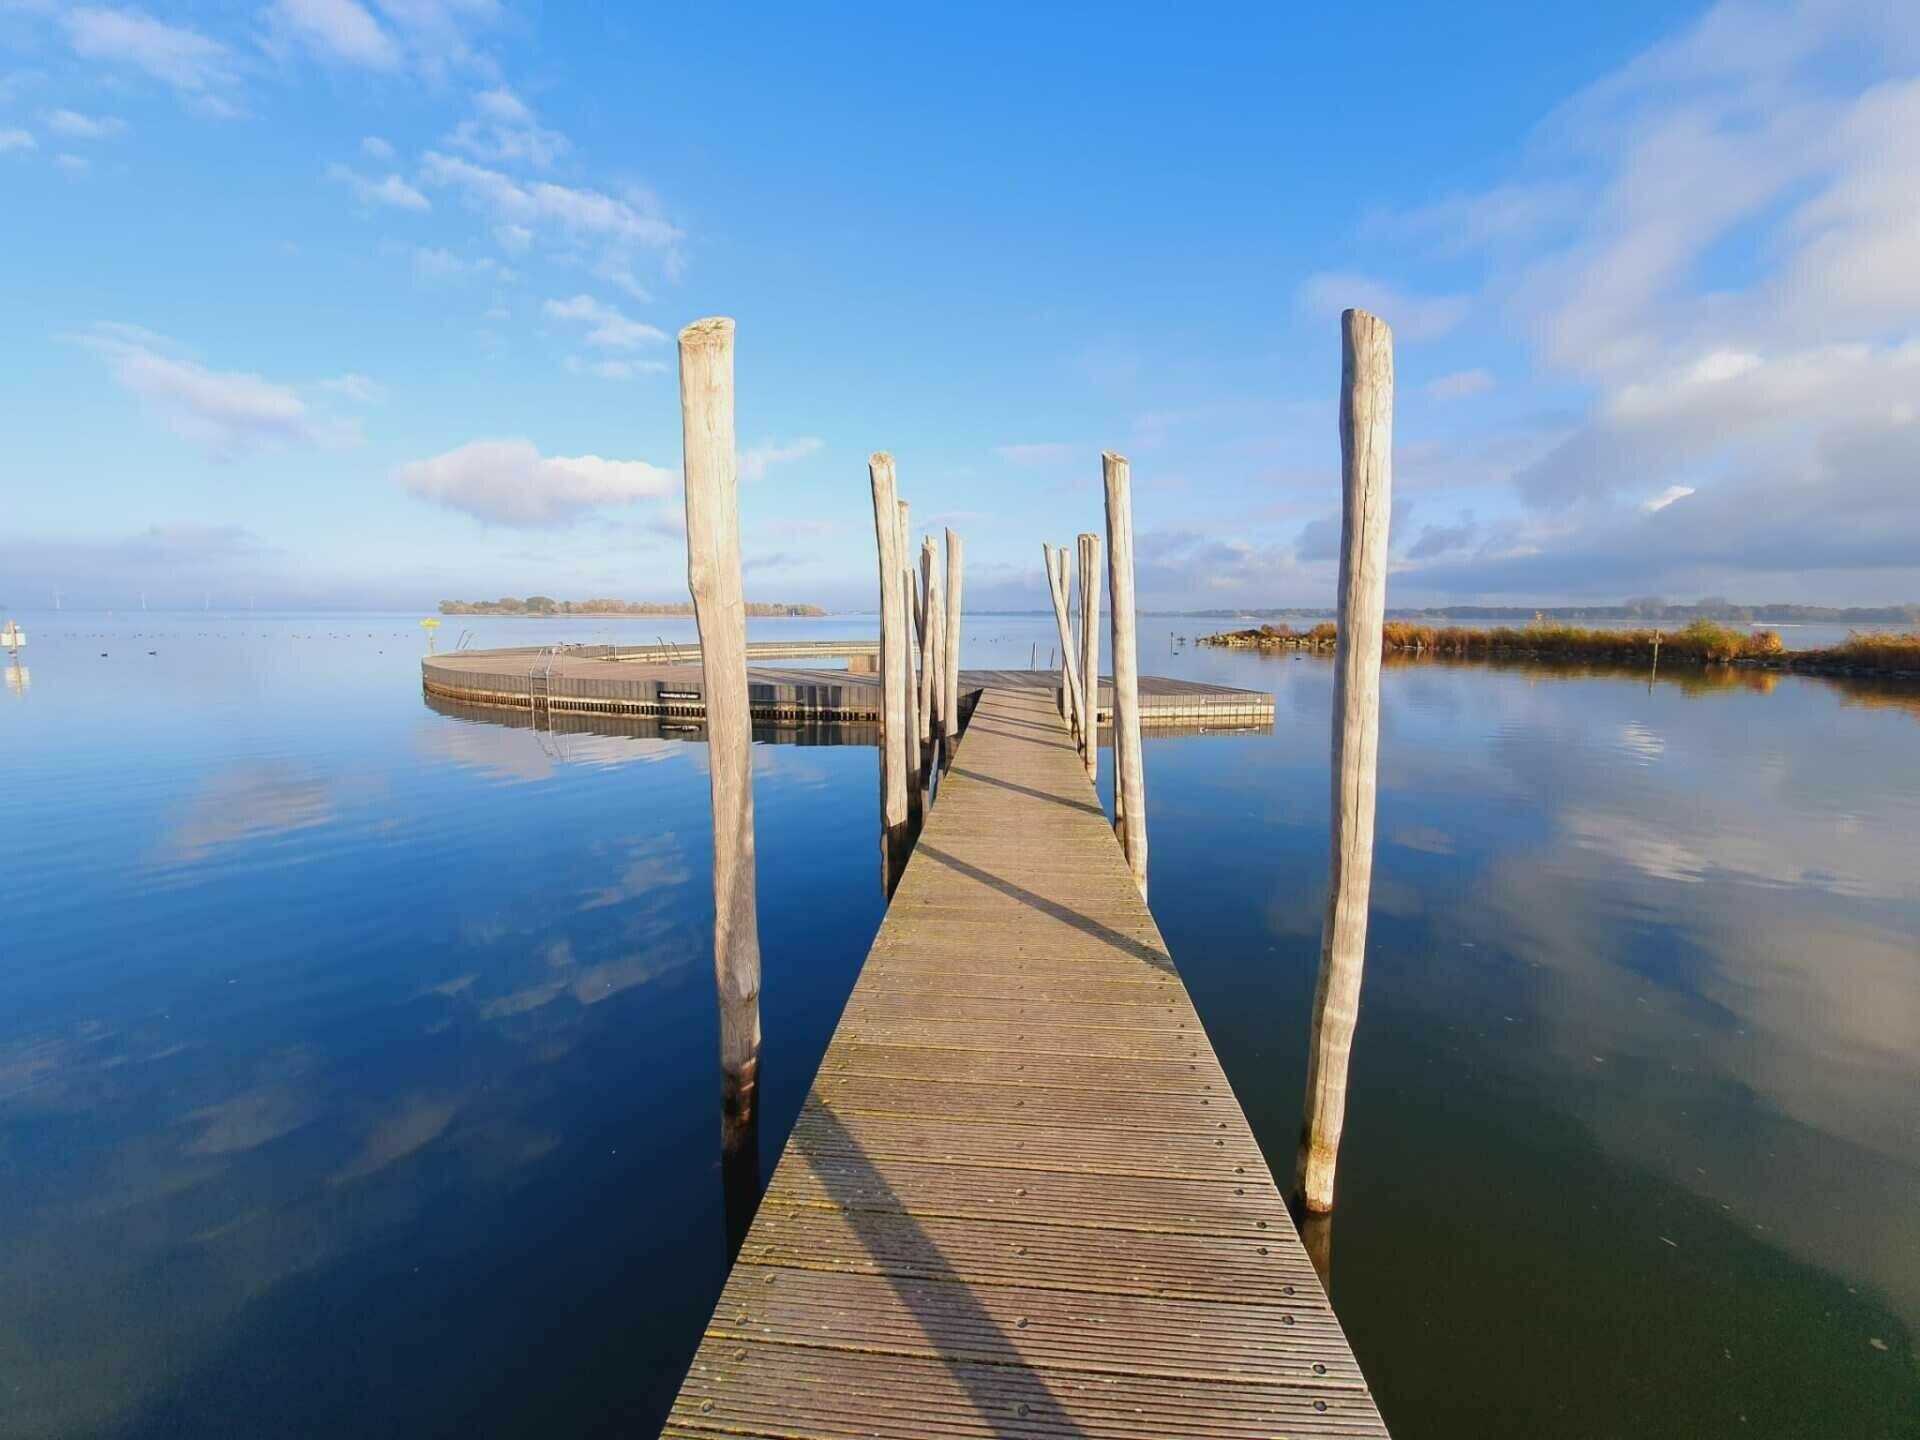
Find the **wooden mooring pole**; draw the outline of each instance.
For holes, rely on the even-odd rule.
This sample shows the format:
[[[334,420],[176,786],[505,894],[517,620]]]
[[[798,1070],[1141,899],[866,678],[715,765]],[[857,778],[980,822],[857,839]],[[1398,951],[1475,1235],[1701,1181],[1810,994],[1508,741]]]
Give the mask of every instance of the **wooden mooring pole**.
[[[924,771],[930,756],[934,732],[934,714],[937,702],[935,683],[936,614],[937,594],[934,575],[936,548],[932,536],[925,536],[921,547],[916,601],[920,622],[918,633],[920,665],[918,692],[918,733],[921,765]]]
[[[924,618],[920,613],[910,548],[910,514],[908,501],[898,500],[897,507],[899,569],[896,582],[901,592],[904,617],[902,634],[906,653],[906,681],[904,741],[908,770],[907,774],[909,826],[916,833],[923,819],[924,793],[924,775],[920,737],[923,733],[918,714],[919,681],[916,666],[919,638],[924,628]]]
[[[922,587],[926,599],[928,640],[922,662],[930,740],[929,759],[944,741],[948,723],[945,692],[945,655],[946,633],[944,614],[945,609],[938,547],[933,535],[923,537],[921,560]]]
[[[719,1005],[724,1145],[750,1143],[760,1039],[760,952],[757,929],[750,713],[746,669],[746,631],[740,558],[734,408],[733,320],[710,317],[687,327],[679,335],[688,575],[701,646],[714,844],[714,958]]]
[[[1084,705],[1073,655],[1070,621],[1068,615],[1068,575],[1065,548],[1043,544],[1043,553],[1061,647],[1062,663],[1062,708],[1064,717],[1076,734],[1084,734]]]
[[[1077,538],[1081,603],[1080,626],[1080,674],[1085,703],[1085,728],[1082,735],[1083,758],[1090,782],[1098,783],[1098,758],[1099,642],[1098,638],[1100,538],[1095,534],[1083,532]]]
[[[869,465],[876,530],[880,598],[882,703],[882,803],[884,887],[889,898],[904,866],[909,840],[907,695],[908,687],[908,622],[903,606],[905,593],[901,585],[900,530],[894,457],[882,451],[871,455]]]
[[[1144,899],[1148,886],[1148,852],[1138,693],[1137,649],[1129,462],[1125,458],[1106,451],[1103,463],[1107,525],[1113,679],[1113,746],[1114,750],[1116,828],[1136,883]]]
[[[963,539],[947,527],[945,531],[946,555],[945,626],[944,663],[945,667],[943,711],[947,736],[957,736],[960,726],[958,681],[964,557]],[[943,753],[943,763],[951,764],[952,752],[951,737]]]
[[[1340,425],[1343,495],[1331,757],[1332,791],[1329,889],[1309,1041],[1307,1088],[1295,1180],[1298,1200],[1309,1214],[1332,1209],[1338,1148],[1343,1125],[1349,1062],[1362,982],[1374,840],[1380,680],[1389,536],[1393,386],[1392,336],[1387,324],[1362,310],[1344,311]]]

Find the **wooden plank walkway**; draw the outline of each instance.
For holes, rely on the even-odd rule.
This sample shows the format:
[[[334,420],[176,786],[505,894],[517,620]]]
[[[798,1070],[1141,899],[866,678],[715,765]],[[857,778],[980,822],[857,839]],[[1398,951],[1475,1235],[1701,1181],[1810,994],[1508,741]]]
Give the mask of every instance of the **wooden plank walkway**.
[[[1023,686],[983,692],[663,1432],[667,1437],[963,1437],[1385,1435],[1376,1407],[1260,1153],[1047,691]]]

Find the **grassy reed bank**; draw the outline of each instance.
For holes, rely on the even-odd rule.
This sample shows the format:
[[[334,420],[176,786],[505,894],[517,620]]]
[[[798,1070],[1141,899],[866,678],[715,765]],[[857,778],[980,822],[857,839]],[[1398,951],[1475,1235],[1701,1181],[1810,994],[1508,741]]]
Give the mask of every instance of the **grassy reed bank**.
[[[1719,664],[1752,664],[1882,675],[1920,674],[1920,632],[1901,634],[1854,634],[1844,644],[1820,650],[1788,651],[1776,631],[1742,629],[1703,619],[1676,630],[1588,628],[1544,620],[1521,627],[1468,628],[1389,621],[1383,629],[1383,648],[1388,655],[1423,655],[1462,659],[1504,658],[1631,663]],[[1335,625],[1327,621],[1301,631],[1280,623],[1199,638],[1199,643],[1238,648],[1332,648],[1336,637]]]

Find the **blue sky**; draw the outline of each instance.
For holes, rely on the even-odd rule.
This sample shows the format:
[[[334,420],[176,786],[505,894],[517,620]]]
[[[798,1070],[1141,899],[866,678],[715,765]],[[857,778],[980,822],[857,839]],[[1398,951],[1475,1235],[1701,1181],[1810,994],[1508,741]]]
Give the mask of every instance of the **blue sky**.
[[[125,8],[0,0],[0,602],[169,603],[420,606],[447,595],[684,596],[674,332],[709,313],[737,318],[743,526],[751,597],[869,605],[874,567],[865,455],[891,449],[917,520],[965,533],[976,606],[1044,605],[1038,542],[1100,527],[1099,451],[1132,457],[1142,601],[1155,606],[1328,603],[1337,530],[1338,309],[1361,304],[1396,328],[1395,604],[1597,600],[1649,593],[1872,603],[1920,598],[1920,5],[1329,6],[1330,14],[1105,8],[537,7],[478,0],[311,0]]]

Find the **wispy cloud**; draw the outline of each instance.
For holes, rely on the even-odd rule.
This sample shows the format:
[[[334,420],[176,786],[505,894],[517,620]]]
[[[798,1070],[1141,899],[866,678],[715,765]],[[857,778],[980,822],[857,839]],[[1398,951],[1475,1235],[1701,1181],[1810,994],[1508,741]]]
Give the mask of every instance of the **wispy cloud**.
[[[78,56],[138,72],[169,86],[195,109],[220,117],[230,117],[239,113],[232,97],[238,86],[237,58],[227,45],[188,27],[159,21],[139,10],[81,6],[66,12],[62,21],[71,47]]]
[[[504,173],[443,152],[430,151],[422,158],[421,175],[428,184],[455,189],[464,195],[471,205],[505,223],[551,226],[570,235],[641,247],[669,257],[685,235],[659,215],[647,212],[635,204],[597,190],[564,186],[544,181],[521,182]]]
[[[437,281],[484,279],[508,283],[517,277],[514,272],[489,255],[468,259],[440,247],[417,247],[414,252],[415,272],[424,278]]]
[[[358,426],[317,414],[293,386],[240,371],[216,371],[182,356],[163,352],[164,341],[134,327],[102,326],[75,339],[105,359],[115,380],[165,420],[175,432],[201,446],[214,458],[229,459],[260,450],[291,445],[342,446],[358,441]]]
[[[408,463],[395,472],[398,483],[412,495],[461,511],[483,521],[517,526],[545,526],[565,523],[597,508],[625,505],[670,494],[678,479],[672,472],[642,461],[604,459],[595,455],[543,457],[533,443],[523,439],[478,440],[429,459]]]
[[[69,109],[56,109],[46,114],[45,123],[49,132],[71,139],[98,140],[110,138],[123,132],[126,128],[125,121],[113,116],[91,116]]]
[[[375,136],[365,136],[360,143],[361,152],[368,158],[381,161],[391,160],[394,156],[395,150],[392,144],[383,138]]]
[[[586,327],[587,344],[616,349],[636,349],[665,342],[667,336],[656,327],[632,320],[621,312],[585,294],[580,294],[565,300],[549,299],[543,307],[543,313],[550,319],[580,323]]]
[[[613,285],[638,303],[651,303],[652,295],[634,276],[628,266],[611,259],[606,259],[599,263],[594,270],[595,275]]]
[[[816,437],[805,437],[788,442],[764,444],[751,447],[740,453],[739,470],[742,478],[751,481],[762,479],[773,466],[805,457],[823,448],[824,441]]]
[[[1468,298],[1460,295],[1419,296],[1405,292],[1379,280],[1361,274],[1325,272],[1309,276],[1300,290],[1301,303],[1309,312],[1334,317],[1349,307],[1367,310],[1387,322],[1397,339],[1412,342],[1438,338],[1455,328],[1469,312]]]
[[[504,85],[480,93],[474,98],[475,114],[461,121],[447,137],[445,144],[484,160],[496,163],[525,163],[544,170],[570,148],[566,136],[538,124],[530,108]]]
[[[323,60],[383,70],[395,69],[402,61],[400,48],[365,7],[353,0],[276,0],[262,13],[272,42],[292,43]]]
[[[397,174],[390,174],[378,181],[365,176],[343,164],[334,161],[326,167],[326,176],[330,180],[347,185],[361,205],[370,208],[378,206],[421,212],[429,210],[432,205],[427,197]]]
[[[1458,399],[1488,392],[1497,387],[1494,378],[1485,369],[1471,369],[1442,375],[1427,384],[1427,393],[1437,399]]]
[[[1696,493],[1695,487],[1676,484],[1667,487],[1657,494],[1642,502],[1641,509],[1649,514],[1665,509],[1678,501]]]
[[[380,398],[381,390],[378,384],[364,375],[350,372],[339,376],[320,381],[318,388],[364,404]]]
[[[0,129],[0,153],[29,150],[37,148],[37,143],[31,132],[18,128]]]

